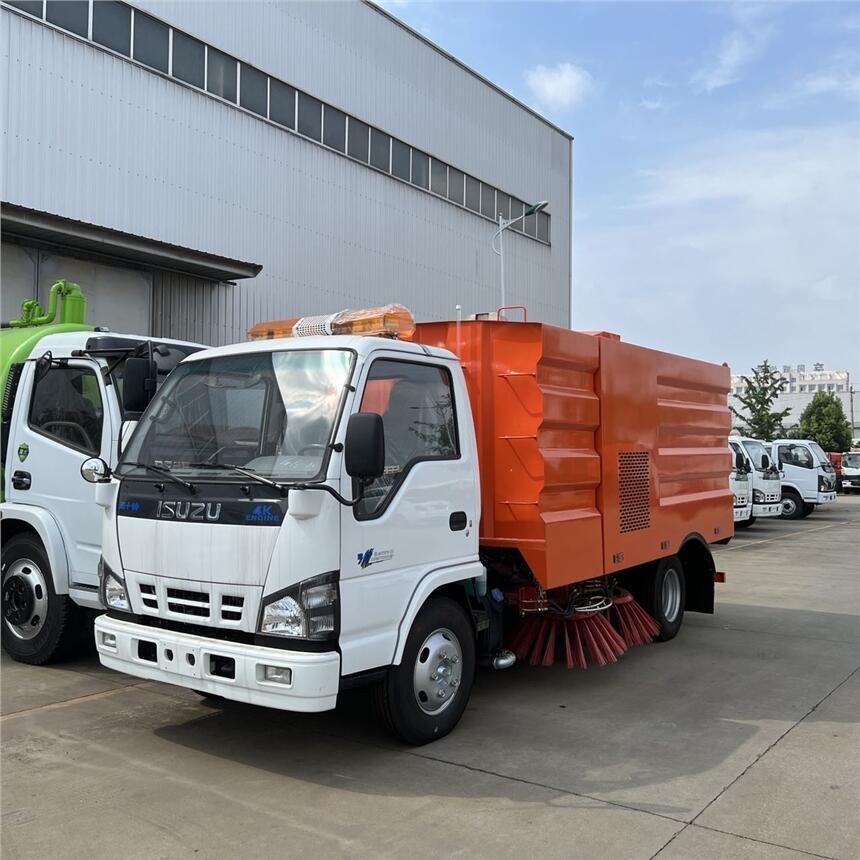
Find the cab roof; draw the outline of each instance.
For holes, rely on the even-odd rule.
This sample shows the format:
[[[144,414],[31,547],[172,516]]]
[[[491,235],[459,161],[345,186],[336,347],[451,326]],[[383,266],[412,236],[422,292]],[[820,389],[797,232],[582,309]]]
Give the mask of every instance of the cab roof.
[[[244,342],[202,350],[188,357],[185,362],[202,360],[216,357],[291,350],[347,349],[356,352],[360,357],[364,357],[375,351],[395,351],[406,355],[427,356],[445,360],[456,360],[456,356],[448,350],[400,339],[353,335],[334,335],[326,336],[292,337],[265,339]]]
[[[46,350],[50,350],[55,358],[72,357],[72,352],[86,348],[89,341],[101,338],[109,338],[119,340],[123,339],[140,342],[150,341],[170,346],[200,348],[201,344],[167,338],[102,331],[95,331],[91,329],[84,331],[61,332],[47,335],[40,339],[30,354],[29,358],[39,358]]]

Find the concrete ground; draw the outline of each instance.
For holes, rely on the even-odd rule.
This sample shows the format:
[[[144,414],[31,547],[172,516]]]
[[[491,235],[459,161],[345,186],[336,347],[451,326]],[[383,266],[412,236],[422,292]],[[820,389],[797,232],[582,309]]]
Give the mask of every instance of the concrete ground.
[[[450,737],[416,750],[394,743],[375,725],[362,694],[353,694],[332,714],[301,716],[240,706],[212,707],[188,692],[103,671],[93,654],[51,668],[2,663],[2,853],[4,858],[319,856],[670,858],[860,857],[860,623],[860,497],[842,498],[803,522],[761,521],[718,551],[718,568],[727,572],[715,616],[689,615],[680,636],[671,643],[635,649],[614,666],[582,672],[522,667],[481,675],[463,722]]]

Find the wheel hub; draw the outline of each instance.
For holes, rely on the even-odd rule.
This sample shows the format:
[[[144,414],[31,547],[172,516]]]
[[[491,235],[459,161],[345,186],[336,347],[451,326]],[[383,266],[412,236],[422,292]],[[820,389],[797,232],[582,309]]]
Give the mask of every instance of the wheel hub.
[[[17,575],[8,578],[3,588],[4,616],[12,625],[20,625],[30,618],[35,601],[35,597],[28,581],[22,577]]]
[[[44,625],[48,604],[48,592],[44,576],[38,566],[29,559],[19,559],[10,564],[3,581],[2,590],[3,618],[4,622],[13,635],[20,639],[28,640],[34,638],[41,630]]]
[[[681,594],[680,578],[678,572],[673,568],[669,568],[665,573],[662,589],[662,605],[663,615],[667,622],[671,623],[675,621],[680,610]]]
[[[462,676],[462,651],[456,635],[448,628],[439,628],[431,633],[419,648],[415,664],[413,677],[415,698],[420,708],[427,714],[436,714],[448,707],[457,695]]]

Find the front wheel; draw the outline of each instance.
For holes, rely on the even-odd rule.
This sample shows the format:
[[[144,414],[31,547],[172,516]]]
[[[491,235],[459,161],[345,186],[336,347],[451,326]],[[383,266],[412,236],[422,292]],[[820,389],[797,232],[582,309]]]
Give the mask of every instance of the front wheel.
[[[804,502],[802,509],[800,513],[800,518],[805,518],[809,516],[815,509],[815,505],[811,503]]]
[[[401,664],[391,667],[376,691],[376,705],[382,719],[390,731],[406,743],[421,745],[445,736],[456,726],[467,706],[474,678],[476,661],[475,635],[470,620],[459,604],[447,598],[432,598],[419,612],[409,633]]]
[[[68,596],[56,594],[48,558],[40,542],[30,535],[17,535],[6,542],[2,552],[2,647],[16,661],[38,666],[62,655],[76,638],[79,616],[78,609]]]
[[[656,637],[658,641],[667,641],[675,637],[679,631],[683,621],[685,602],[685,579],[682,565],[678,557],[674,556],[661,560],[657,566],[651,589],[648,609],[660,628],[660,632]]]
[[[745,520],[739,521],[735,523],[735,529],[744,529],[748,528],[754,524],[756,520],[756,516],[751,516]]]
[[[801,516],[803,503],[799,495],[794,490],[784,490],[782,496],[782,510],[781,517],[787,519],[796,519]]]

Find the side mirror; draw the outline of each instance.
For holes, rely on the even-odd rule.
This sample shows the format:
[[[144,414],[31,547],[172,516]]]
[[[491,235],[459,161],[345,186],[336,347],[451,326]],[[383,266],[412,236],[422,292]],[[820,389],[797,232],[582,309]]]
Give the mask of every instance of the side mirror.
[[[771,462],[770,457],[766,454],[762,454],[761,461],[761,466],[762,470],[766,470],[770,468]]]
[[[370,480],[381,477],[384,471],[385,457],[384,433],[382,417],[376,413],[360,412],[352,415],[348,422],[345,446],[345,467],[348,475],[363,480]]]
[[[143,412],[155,393],[157,378],[157,369],[154,361],[141,357],[129,357],[125,363],[123,373],[123,409],[125,414],[139,414]]]
[[[100,458],[96,457],[92,457],[84,461],[81,466],[81,474],[85,481],[96,484],[109,482],[111,476],[111,472],[110,468],[106,462]]]
[[[746,461],[742,453],[738,451],[735,455],[735,467],[738,472],[746,472]]]

